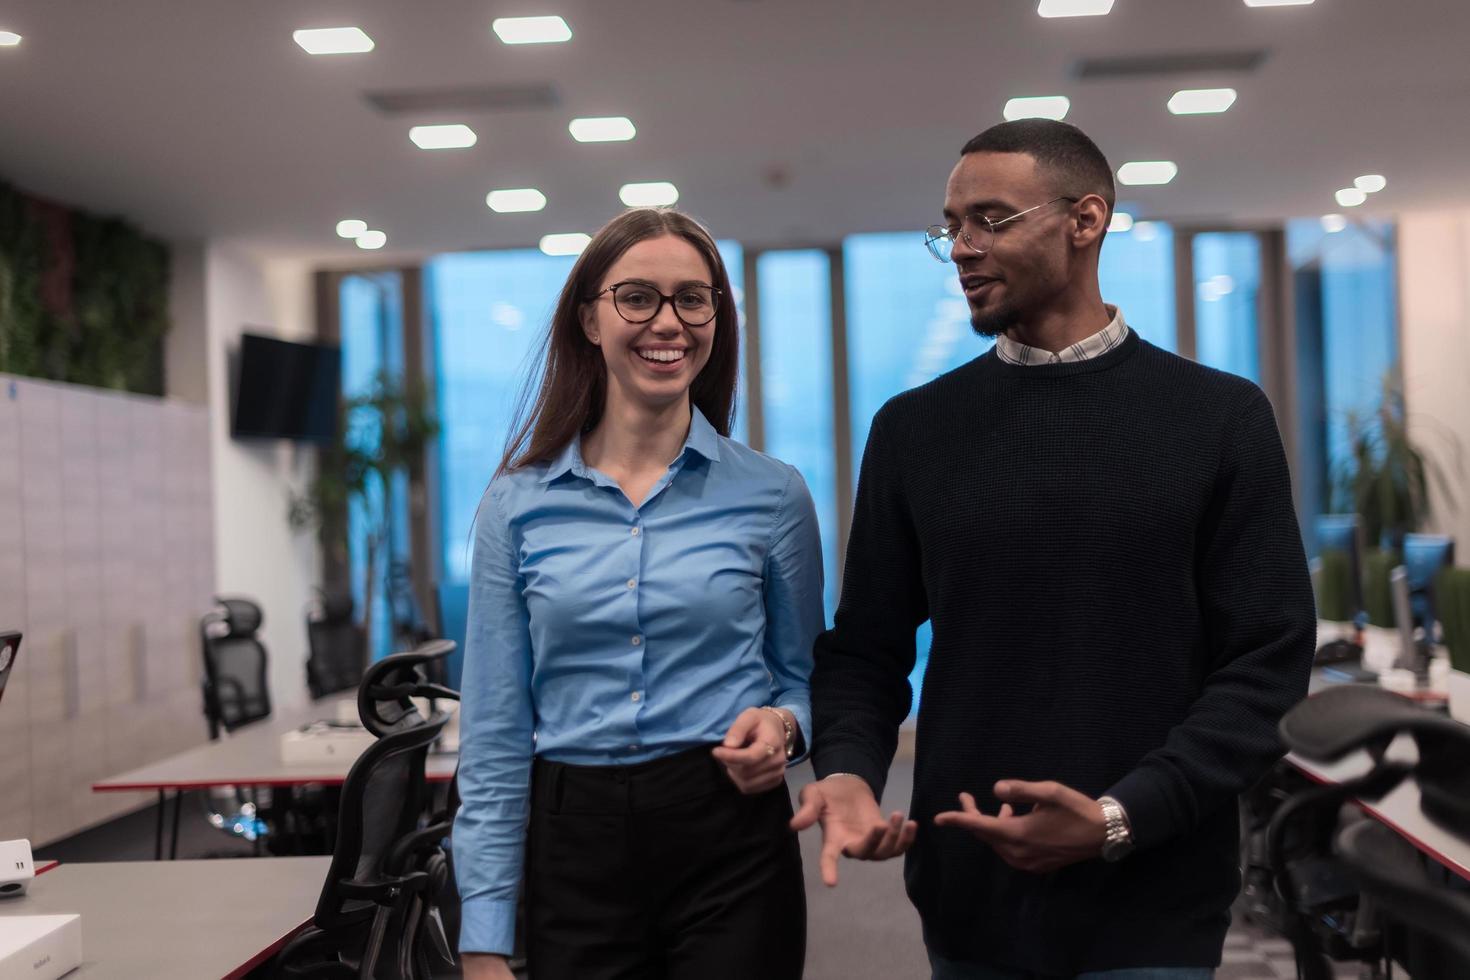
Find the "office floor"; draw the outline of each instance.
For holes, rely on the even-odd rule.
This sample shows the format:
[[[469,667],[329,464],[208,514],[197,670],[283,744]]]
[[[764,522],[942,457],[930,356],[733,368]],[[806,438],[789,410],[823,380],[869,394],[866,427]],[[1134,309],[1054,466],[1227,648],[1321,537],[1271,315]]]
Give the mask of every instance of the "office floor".
[[[870,863],[843,862],[840,887],[827,890],[818,877],[819,836],[811,832],[801,838],[808,889],[809,936],[806,980],[852,980],[856,978],[926,978],[928,974],[917,915],[904,894],[901,862]],[[156,809],[151,807],[60,842],[37,849],[37,858],[72,862],[152,859]],[[1223,963],[1216,980],[1293,980],[1296,971],[1288,943],[1238,921],[1226,940]],[[247,856],[253,852],[252,844],[223,834],[207,823],[199,794],[187,795],[180,825],[179,858],[214,858]],[[887,796],[890,802],[907,801],[912,785],[912,756],[901,749],[892,771]],[[792,773],[793,796],[812,777],[809,768],[803,767]],[[1357,967],[1339,967],[1339,980],[1359,977]]]

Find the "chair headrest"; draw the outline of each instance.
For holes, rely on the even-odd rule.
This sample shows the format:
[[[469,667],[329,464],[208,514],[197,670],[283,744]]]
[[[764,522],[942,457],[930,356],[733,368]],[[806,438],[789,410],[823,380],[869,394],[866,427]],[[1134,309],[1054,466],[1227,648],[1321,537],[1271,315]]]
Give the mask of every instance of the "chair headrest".
[[[263,623],[263,613],[259,605],[248,599],[237,597],[216,597],[216,602],[224,611],[219,621],[225,625],[228,631],[226,636],[233,638],[253,636]]]
[[[322,592],[319,601],[321,622],[331,624],[339,624],[351,620],[355,606],[354,599],[350,593]]]
[[[406,716],[418,712],[410,699],[414,697],[459,700],[459,692],[429,680],[429,666],[436,661],[441,661],[457,648],[454,640],[436,639],[423,644],[412,651],[394,654],[371,665],[365,673],[359,689],[358,703],[360,718],[367,729],[380,737],[397,728]]]

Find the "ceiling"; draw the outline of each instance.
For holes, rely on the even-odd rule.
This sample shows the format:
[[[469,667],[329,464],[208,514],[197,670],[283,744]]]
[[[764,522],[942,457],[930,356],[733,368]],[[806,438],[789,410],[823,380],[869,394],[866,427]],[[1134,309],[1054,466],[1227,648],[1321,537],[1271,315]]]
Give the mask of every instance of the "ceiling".
[[[1332,193],[1363,173],[1383,173],[1390,183],[1361,210],[1381,214],[1470,202],[1470,62],[1470,5],[1460,0],[1319,0],[1311,6],[1248,9],[1241,0],[1119,0],[1109,17],[1042,19],[1033,0],[300,0],[148,0],[30,3],[0,1],[0,28],[24,35],[21,46],[0,49],[0,177],[41,195],[131,220],[174,240],[222,239],[272,254],[367,259],[333,232],[338,219],[358,216],[389,235],[387,256],[469,248],[534,245],[545,232],[591,231],[619,210],[618,187],[628,181],[670,180],[718,236],[756,243],[829,242],[856,231],[917,229],[936,219],[945,177],[965,139],[996,121],[1012,96],[1063,94],[1073,100],[1069,119],[1090,133],[1113,161],[1171,159],[1180,174],[1167,188],[1120,188],[1120,200],[1143,217],[1248,223],[1338,210]],[[368,92],[544,83],[554,86],[560,105],[547,109],[384,115],[363,97]],[[1082,58],[1251,50],[1268,53],[1256,71],[1080,81],[1073,70]],[[549,13],[564,15],[575,37],[562,45],[504,46],[489,30],[493,17]],[[377,42],[371,53],[311,58],[292,42],[293,29],[359,25]],[[1174,117],[1164,107],[1175,89],[1221,85],[1238,88],[1238,103],[1224,116]],[[571,117],[629,115],[639,132],[629,144],[577,144],[567,134]],[[471,149],[428,152],[409,143],[408,127],[425,122],[468,122],[481,137]],[[530,186],[544,190],[550,204],[539,214],[496,215],[483,204],[490,189]]]

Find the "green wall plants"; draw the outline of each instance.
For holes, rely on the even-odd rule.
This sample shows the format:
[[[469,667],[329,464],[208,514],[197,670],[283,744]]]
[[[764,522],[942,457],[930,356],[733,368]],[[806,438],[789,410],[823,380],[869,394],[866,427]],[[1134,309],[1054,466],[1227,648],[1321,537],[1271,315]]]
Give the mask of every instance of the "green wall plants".
[[[163,342],[170,326],[168,304],[170,260],[168,248],[120,219],[97,217],[47,202],[0,182],[0,372],[152,395],[163,394]]]

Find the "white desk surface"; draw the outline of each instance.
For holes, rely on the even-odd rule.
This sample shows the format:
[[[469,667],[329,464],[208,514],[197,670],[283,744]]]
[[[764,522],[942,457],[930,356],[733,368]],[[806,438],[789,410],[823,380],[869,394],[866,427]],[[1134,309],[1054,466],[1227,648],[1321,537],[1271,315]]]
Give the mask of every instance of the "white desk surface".
[[[285,764],[280,757],[280,738],[285,733],[309,723],[336,717],[337,701],[348,700],[356,695],[343,695],[291,710],[283,710],[269,718],[244,727],[222,738],[144,766],[92,783],[93,792],[206,788],[225,785],[258,786],[287,786],[313,784],[341,785],[355,758],[339,758],[308,764]],[[456,753],[430,753],[427,764],[428,782],[449,782],[457,765]],[[457,725],[457,713],[450,724]]]
[[[1364,811],[1396,832],[1435,861],[1461,877],[1470,880],[1470,843],[1429,820],[1420,807],[1420,791],[1417,783],[1410,777],[1377,802],[1356,801]],[[1322,783],[1335,783],[1366,774],[1371,768],[1371,760],[1366,752],[1359,751],[1331,764],[1311,762],[1291,753],[1286,760],[1309,778]],[[1389,747],[1386,758],[1410,762],[1417,760],[1417,750],[1411,735],[1400,735]]]
[[[84,963],[66,978],[148,978],[152,980],[202,980],[241,977],[265,961],[311,919],[331,858],[305,857],[153,862],[66,863],[33,880],[25,896],[0,902],[0,917],[47,914],[80,914]]]

